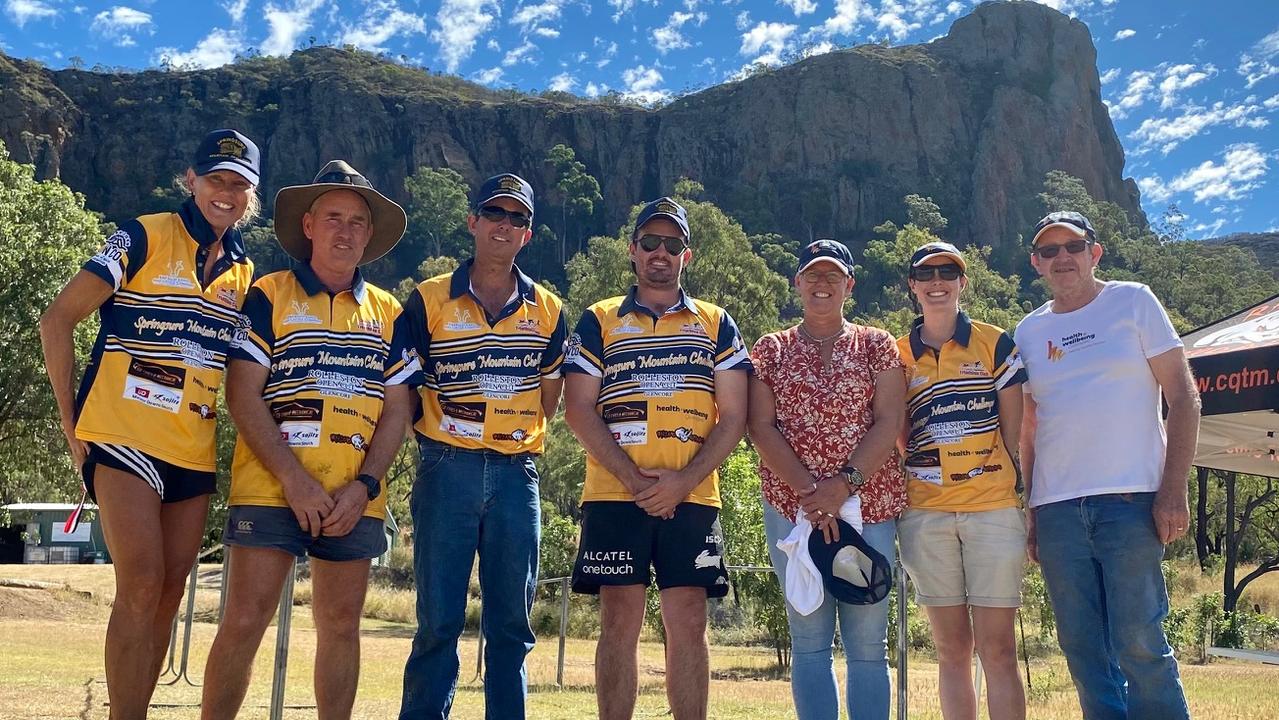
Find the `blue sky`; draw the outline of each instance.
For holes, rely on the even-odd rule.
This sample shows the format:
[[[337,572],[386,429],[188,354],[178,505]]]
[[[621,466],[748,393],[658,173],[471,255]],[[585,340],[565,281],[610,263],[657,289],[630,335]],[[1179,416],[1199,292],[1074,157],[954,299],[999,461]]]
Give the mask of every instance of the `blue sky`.
[[[0,0],[0,49],[13,56],[38,59],[55,68],[67,67],[75,56],[87,67],[219,66],[250,49],[279,56],[311,43],[356,45],[435,70],[451,72],[486,85],[531,90],[558,89],[589,97],[615,91],[645,102],[657,102],[738,76],[753,63],[777,63],[839,47],[886,39],[894,45],[925,42],[945,33],[954,19],[972,10],[973,0],[379,0],[224,0],[202,3],[173,0]],[[1129,160],[1124,175],[1138,178],[1146,210],[1154,220],[1175,202],[1190,237],[1209,237],[1232,232],[1279,230],[1279,182],[1268,177],[1279,164],[1279,0],[1043,0],[1047,4],[1087,22],[1098,49],[1103,92]]]

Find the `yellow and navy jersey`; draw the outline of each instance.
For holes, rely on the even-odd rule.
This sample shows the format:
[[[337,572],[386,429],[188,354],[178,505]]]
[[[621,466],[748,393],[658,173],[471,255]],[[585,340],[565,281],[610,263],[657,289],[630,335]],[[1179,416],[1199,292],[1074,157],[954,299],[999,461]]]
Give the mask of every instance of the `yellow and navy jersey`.
[[[231,349],[231,359],[253,362],[270,370],[261,394],[279,428],[280,435],[307,471],[330,493],[357,478],[381,414],[386,386],[421,383],[418,356],[396,324],[401,314],[401,304],[386,291],[364,282],[358,271],[351,289],[333,294],[326,290],[308,263],[268,275],[253,283],[244,306],[241,329]],[[240,437],[235,447],[229,505],[287,506],[282,486]],[[386,493],[382,493],[365,511],[365,516],[385,518]]]
[[[596,407],[617,443],[639,467],[654,469],[681,469],[690,462],[718,421],[715,393],[715,372],[731,370],[751,371],[750,357],[735,322],[723,308],[693,298],[681,291],[680,300],[660,316],[637,302],[635,286],[626,295],[598,302],[586,309],[570,338],[565,370],[599,377],[602,383]],[[630,501],[634,498],[624,485],[589,455],[582,501]],[[697,485],[685,501],[720,507],[717,470]]]
[[[1018,506],[1016,487],[1017,473],[1000,432],[998,391],[1024,383],[1027,377],[1018,349],[1009,334],[997,326],[972,321],[961,311],[958,316],[954,335],[939,351],[924,344],[921,338],[922,318],[917,318],[910,333],[896,341],[906,366],[909,431],[906,452],[907,489],[910,507],[953,512],[970,512]]]
[[[514,267],[516,290],[496,317],[490,317],[472,290],[469,273],[473,258],[452,272],[421,282],[405,303],[405,320],[412,342],[422,360],[424,382],[420,389],[421,403],[413,426],[418,435],[463,449],[486,449],[505,454],[540,453],[544,450],[546,421],[542,403],[541,380],[560,378],[567,332],[561,300]]]
[[[205,287],[202,272],[211,247],[219,240],[190,198],[176,212],[142,216],[126,222],[106,240],[105,246],[82,267],[114,287],[114,292],[100,308],[100,329],[77,395],[76,437],[82,440],[125,445],[181,467],[204,471],[215,470],[216,400],[224,372],[228,348],[237,327],[238,313],[252,280],[253,268],[238,230],[228,229],[221,238],[223,254],[213,268],[211,281]]]

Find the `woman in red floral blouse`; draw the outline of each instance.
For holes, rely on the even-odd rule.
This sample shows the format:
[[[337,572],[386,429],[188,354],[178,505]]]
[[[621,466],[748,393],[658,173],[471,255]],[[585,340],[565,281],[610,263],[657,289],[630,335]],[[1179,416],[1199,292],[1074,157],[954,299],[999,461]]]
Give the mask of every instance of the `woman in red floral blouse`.
[[[762,337],[751,352],[755,373],[751,381],[749,431],[760,455],[766,530],[770,556],[780,582],[785,583],[786,556],[776,543],[790,534],[800,513],[829,538],[838,531],[832,522],[851,493],[860,494],[864,538],[891,562],[895,555],[895,520],[906,504],[905,481],[894,442],[904,419],[906,389],[902,362],[894,338],[886,331],[848,323],[841,314],[854,284],[852,255],[842,243],[822,239],[803,248],[795,281],[805,312],[800,325]],[[887,661],[887,599],[871,606],[841,603],[827,593],[820,608],[805,617],[787,603],[792,649],[792,691],[799,720],[836,720],[840,712],[832,652],[837,616],[847,660],[847,703],[850,720],[887,720],[889,713],[890,684]]]

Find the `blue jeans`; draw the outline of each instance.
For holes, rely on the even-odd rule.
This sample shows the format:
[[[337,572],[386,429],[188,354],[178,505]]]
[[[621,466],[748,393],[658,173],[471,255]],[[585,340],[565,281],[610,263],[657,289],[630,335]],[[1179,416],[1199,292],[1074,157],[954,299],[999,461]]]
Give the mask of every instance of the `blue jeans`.
[[[1153,492],[1089,496],[1044,505],[1035,509],[1038,550],[1044,579],[1056,617],[1058,638],[1076,687],[1085,720],[1183,720],[1190,717],[1176,661],[1160,624],[1168,612],[1168,597],[1160,563],[1165,549],[1158,539],[1152,516]]]
[[[486,718],[524,718],[527,681],[524,659],[536,641],[528,620],[536,586],[540,528],[539,482],[532,455],[507,456],[486,452],[469,452],[419,438],[420,463],[410,502],[414,526],[414,569],[417,592],[416,611],[418,626],[404,674],[400,720],[443,719],[449,716],[459,674],[458,642],[464,626],[466,604],[473,559],[478,551],[486,669],[484,683]]]
[[[891,688],[887,658],[888,599],[872,605],[854,605],[837,601],[827,593],[822,605],[809,616],[799,615],[787,601],[786,608],[791,636],[792,692],[798,720],[839,720],[838,688],[833,662],[833,645],[837,614],[847,666],[847,705],[850,720],[886,720],[889,716]],[[764,501],[764,522],[769,554],[778,579],[784,586],[786,556],[775,544],[787,536],[796,525]],[[896,520],[864,525],[862,536],[893,565],[895,557]]]

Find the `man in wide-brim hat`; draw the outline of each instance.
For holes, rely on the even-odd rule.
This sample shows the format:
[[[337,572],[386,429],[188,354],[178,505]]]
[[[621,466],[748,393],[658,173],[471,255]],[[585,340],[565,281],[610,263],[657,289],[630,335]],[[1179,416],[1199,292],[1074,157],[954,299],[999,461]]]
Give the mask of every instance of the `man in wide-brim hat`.
[[[344,161],[331,161],[310,184],[282,188],[276,196],[276,234],[283,249],[298,262],[292,269],[269,274],[253,284],[245,301],[242,323],[231,348],[226,402],[238,429],[224,542],[230,549],[231,567],[226,611],[208,660],[202,707],[203,718],[234,718],[244,698],[254,657],[294,559],[310,555],[317,644],[314,689],[320,717],[349,717],[359,676],[359,625],[371,559],[385,553],[383,477],[405,437],[421,374],[418,357],[399,325],[400,302],[362,278],[357,267],[383,256],[398,242],[406,227],[405,211],[374,189],[367,179]]]

